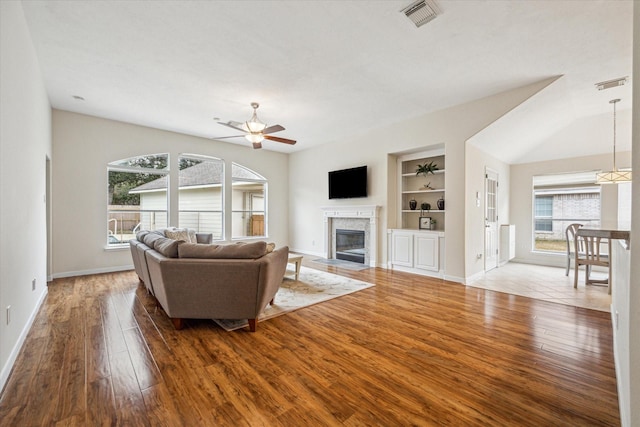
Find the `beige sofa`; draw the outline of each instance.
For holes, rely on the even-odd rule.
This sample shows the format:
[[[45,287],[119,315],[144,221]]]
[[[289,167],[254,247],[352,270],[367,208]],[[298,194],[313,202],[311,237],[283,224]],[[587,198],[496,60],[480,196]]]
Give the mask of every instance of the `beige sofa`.
[[[221,245],[190,243],[158,236],[147,237],[148,233],[130,241],[132,255],[137,274],[171,319],[176,329],[182,329],[185,319],[248,319],[251,332],[255,332],[259,315],[273,299],[282,282],[288,259],[289,247],[283,247],[269,252],[269,247],[265,241]]]

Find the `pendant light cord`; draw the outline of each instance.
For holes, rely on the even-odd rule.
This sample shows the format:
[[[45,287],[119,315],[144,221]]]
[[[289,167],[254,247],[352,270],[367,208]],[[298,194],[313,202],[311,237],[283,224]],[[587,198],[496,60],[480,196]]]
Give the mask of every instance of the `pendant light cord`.
[[[613,106],[613,171],[617,173],[616,160],[616,104],[621,100],[619,99],[614,99],[609,102],[614,105]]]

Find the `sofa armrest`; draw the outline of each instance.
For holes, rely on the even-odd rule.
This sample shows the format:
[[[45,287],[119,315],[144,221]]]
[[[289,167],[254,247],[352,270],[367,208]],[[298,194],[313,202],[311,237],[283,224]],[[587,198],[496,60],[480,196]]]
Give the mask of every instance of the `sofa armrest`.
[[[264,256],[261,260],[265,265],[261,272],[261,282],[263,285],[259,290],[260,294],[258,298],[258,311],[261,312],[274,297],[282,283],[288,261],[289,247],[283,246]]]
[[[203,244],[210,244],[213,242],[213,238],[212,233],[196,233],[196,243]]]

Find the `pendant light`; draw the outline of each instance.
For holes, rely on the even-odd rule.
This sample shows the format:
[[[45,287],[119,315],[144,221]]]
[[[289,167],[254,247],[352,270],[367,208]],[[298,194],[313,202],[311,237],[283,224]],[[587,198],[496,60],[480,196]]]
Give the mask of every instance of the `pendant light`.
[[[632,178],[632,170],[619,171],[616,166],[616,105],[621,99],[613,99],[608,103],[613,104],[613,170],[606,172],[601,172],[596,174],[596,184],[616,184],[620,183],[631,182]]]

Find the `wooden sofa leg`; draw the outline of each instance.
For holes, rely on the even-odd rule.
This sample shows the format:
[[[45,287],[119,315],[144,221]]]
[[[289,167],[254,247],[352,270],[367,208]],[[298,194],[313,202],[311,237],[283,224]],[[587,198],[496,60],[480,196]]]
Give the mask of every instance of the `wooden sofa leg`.
[[[171,318],[171,319],[176,330],[181,330],[184,326],[184,319],[180,318]]]
[[[252,332],[256,332],[257,324],[257,319],[248,319],[250,330]]]
[[[272,305],[274,304],[275,298],[276,297],[272,298],[272,299],[269,304]]]

